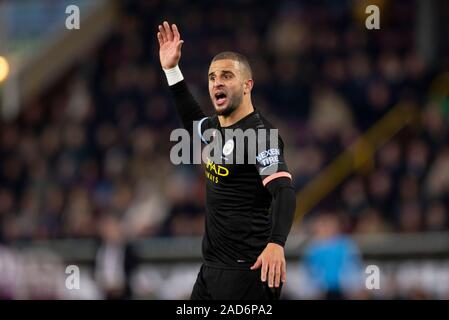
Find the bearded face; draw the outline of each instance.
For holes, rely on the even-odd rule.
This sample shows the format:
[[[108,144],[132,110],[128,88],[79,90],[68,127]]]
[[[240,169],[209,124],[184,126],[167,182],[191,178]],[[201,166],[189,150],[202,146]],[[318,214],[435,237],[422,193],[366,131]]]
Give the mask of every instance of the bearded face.
[[[242,75],[243,73],[238,61],[227,59],[223,59],[221,60],[213,61],[209,69],[209,93],[217,115],[228,116],[235,110],[236,110],[241,103],[243,98],[245,85]]]

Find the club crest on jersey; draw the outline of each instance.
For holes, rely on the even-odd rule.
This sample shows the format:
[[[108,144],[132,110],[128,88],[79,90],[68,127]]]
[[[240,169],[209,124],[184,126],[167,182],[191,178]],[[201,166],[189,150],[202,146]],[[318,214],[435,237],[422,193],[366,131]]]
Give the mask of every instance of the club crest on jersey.
[[[228,140],[225,144],[223,148],[223,155],[226,156],[232,153],[232,152],[234,148],[234,141],[231,139],[232,140]]]

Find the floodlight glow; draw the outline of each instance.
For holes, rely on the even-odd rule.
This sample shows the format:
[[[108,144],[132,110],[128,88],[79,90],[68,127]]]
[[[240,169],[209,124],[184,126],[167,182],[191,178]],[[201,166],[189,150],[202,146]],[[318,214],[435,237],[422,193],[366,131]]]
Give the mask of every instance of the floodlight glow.
[[[10,69],[8,61],[4,58],[5,57],[0,56],[0,83],[2,82],[8,77]]]

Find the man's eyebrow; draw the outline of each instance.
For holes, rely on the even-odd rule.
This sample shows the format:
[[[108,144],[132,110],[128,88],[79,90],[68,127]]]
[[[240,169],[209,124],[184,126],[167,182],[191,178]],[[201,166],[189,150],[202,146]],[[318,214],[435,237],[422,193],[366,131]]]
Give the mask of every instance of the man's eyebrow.
[[[228,73],[233,74],[235,73],[230,70],[222,70],[224,71],[220,71],[224,74],[230,74]],[[215,74],[215,71],[208,74],[209,77],[214,74]]]

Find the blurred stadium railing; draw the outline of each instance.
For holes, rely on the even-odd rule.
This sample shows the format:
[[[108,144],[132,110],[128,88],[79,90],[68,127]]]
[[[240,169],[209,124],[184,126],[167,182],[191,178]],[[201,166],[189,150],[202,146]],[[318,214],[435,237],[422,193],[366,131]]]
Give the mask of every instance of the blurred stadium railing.
[[[430,232],[428,233],[406,234],[374,234],[370,235],[358,234],[353,235],[363,257],[369,260],[380,260],[425,259],[449,259],[449,232]],[[162,238],[140,239],[132,243],[133,250],[140,262],[159,263],[173,262],[178,263],[183,261],[190,262],[201,262],[201,237],[176,237],[174,238]],[[19,241],[12,246],[19,250],[26,248],[45,249],[53,252],[69,263],[93,264],[98,247],[98,243],[93,240],[84,239],[64,239],[62,240],[36,240],[31,243]],[[286,257],[291,261],[301,258],[303,249],[308,240],[305,236],[294,235],[289,240],[286,246]]]

